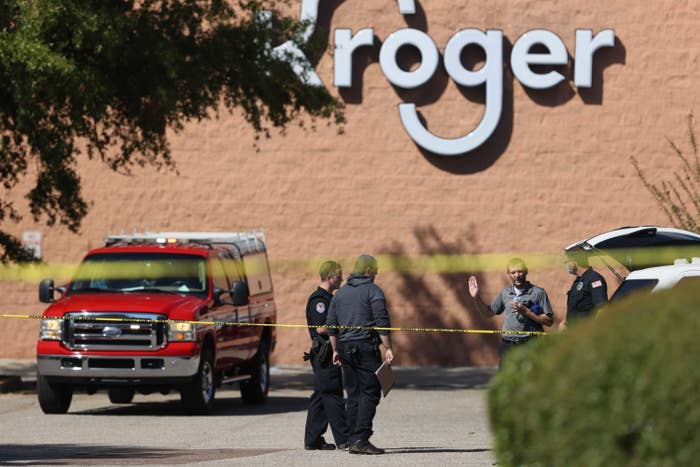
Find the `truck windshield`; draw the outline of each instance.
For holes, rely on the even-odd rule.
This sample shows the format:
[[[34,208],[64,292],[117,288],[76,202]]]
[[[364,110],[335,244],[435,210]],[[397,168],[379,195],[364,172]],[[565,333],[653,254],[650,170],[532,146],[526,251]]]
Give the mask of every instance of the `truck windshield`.
[[[202,295],[207,293],[207,275],[206,258],[194,255],[147,253],[101,253],[88,256],[81,264],[68,290],[68,294],[109,292],[128,293],[132,292],[169,293]]]

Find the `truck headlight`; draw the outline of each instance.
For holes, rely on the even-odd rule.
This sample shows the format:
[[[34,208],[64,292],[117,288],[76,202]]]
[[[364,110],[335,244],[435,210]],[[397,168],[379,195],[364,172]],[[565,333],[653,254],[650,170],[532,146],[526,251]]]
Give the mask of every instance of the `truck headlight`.
[[[40,327],[40,340],[62,340],[63,321],[62,319],[42,319]]]
[[[196,327],[194,323],[182,322],[170,322],[168,329],[168,340],[172,342],[175,341],[196,341]]]

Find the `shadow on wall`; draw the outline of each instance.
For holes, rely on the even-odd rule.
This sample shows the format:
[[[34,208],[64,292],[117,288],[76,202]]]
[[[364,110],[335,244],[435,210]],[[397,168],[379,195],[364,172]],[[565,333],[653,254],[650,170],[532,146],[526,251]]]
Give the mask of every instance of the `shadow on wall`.
[[[423,272],[403,272],[401,259],[407,256],[406,248],[400,242],[394,242],[386,247],[379,250],[380,254],[389,256],[395,263],[391,265],[399,277],[399,286],[395,293],[401,296],[402,301],[409,310],[401,325],[405,327],[450,328],[464,328],[468,320],[470,328],[485,329],[496,329],[496,321],[480,314],[473,304],[466,287],[466,278],[472,273],[466,272],[453,273],[439,272],[440,286],[431,286]],[[409,355],[402,356],[400,360],[419,365],[469,365],[482,364],[485,359],[496,361],[498,337],[494,335],[424,332],[408,332],[403,335],[394,337],[396,340],[403,339],[411,342],[399,347],[409,349]],[[472,228],[458,236],[459,240],[452,242],[445,241],[433,226],[416,227],[413,231],[418,243],[420,255],[461,255],[477,252]],[[459,306],[456,310],[447,310],[442,289],[448,290],[454,297]],[[485,279],[480,277],[480,287],[487,288]],[[394,316],[392,325],[398,325]]]

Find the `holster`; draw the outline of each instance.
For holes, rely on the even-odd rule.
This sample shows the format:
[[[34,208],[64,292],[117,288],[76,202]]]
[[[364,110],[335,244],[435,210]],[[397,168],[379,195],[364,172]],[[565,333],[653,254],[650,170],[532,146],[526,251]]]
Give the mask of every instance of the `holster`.
[[[326,364],[332,361],[332,348],[328,339],[320,336],[314,338],[312,342],[312,347],[310,351],[312,357],[317,355],[318,359],[318,362],[322,364]]]

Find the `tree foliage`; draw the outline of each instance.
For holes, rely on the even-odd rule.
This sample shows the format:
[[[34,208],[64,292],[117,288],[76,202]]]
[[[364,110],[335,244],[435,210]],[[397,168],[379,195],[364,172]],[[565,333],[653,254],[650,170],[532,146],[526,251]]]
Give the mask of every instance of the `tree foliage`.
[[[635,157],[631,158],[633,164],[641,181],[657,202],[673,225],[680,228],[700,233],[700,160],[698,156],[698,148],[693,125],[693,114],[690,113],[687,120],[689,140],[692,154],[685,154],[670,138],[668,141],[675,155],[679,158],[681,166],[679,170],[674,171],[672,179],[668,180],[652,181],[641,169]]]
[[[76,168],[77,157],[84,151],[91,158],[99,158],[113,170],[127,172],[137,166],[173,167],[165,130],[180,131],[185,123],[215,117],[220,107],[241,109],[248,123],[260,134],[267,134],[269,126],[284,127],[301,113],[339,123],[343,120],[342,105],[323,88],[304,85],[292,72],[289,64],[274,57],[271,46],[286,40],[300,40],[304,25],[275,11],[275,5],[266,0],[3,0],[0,4],[0,178],[6,195],[26,176],[37,177],[26,197],[32,217],[52,225],[59,223],[76,232],[88,210]],[[15,238],[0,230],[0,260],[22,259],[22,248]],[[0,222],[20,220],[19,212],[11,202],[0,201]],[[273,11],[272,20],[261,20],[263,10]]]

